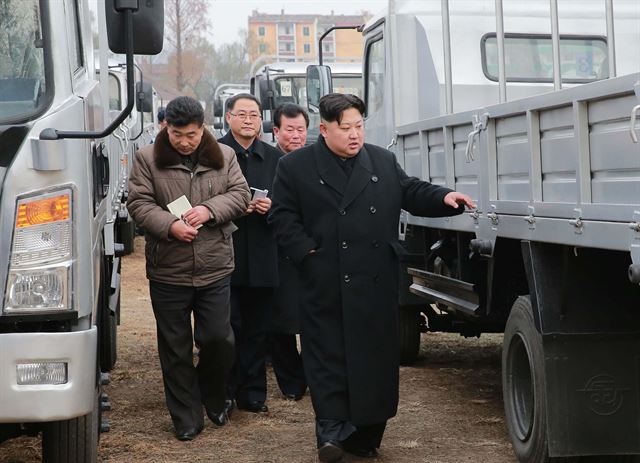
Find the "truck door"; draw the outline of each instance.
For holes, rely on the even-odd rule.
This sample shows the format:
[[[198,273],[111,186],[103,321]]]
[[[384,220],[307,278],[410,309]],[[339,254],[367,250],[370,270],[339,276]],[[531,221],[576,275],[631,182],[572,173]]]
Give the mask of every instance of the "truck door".
[[[387,60],[385,56],[384,22],[365,37],[364,88],[364,98],[366,105],[365,124],[366,142],[385,147],[390,146],[394,131],[390,82],[390,71],[387,67]]]

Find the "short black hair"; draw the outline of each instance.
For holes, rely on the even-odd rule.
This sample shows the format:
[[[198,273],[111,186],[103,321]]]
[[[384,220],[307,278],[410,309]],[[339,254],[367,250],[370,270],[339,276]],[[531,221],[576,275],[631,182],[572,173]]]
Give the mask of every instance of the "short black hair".
[[[169,102],[165,110],[165,118],[168,124],[177,127],[183,127],[193,123],[199,124],[197,126],[202,126],[204,119],[204,111],[200,102],[191,97],[185,96],[179,96]]]
[[[158,109],[157,116],[157,120],[159,124],[165,120],[165,108],[163,107],[159,107]]]
[[[331,93],[320,98],[319,104],[319,108],[321,119],[330,122],[337,121],[339,125],[341,122],[343,112],[348,109],[353,108],[357,109],[362,115],[364,115],[366,107],[364,102],[358,96],[351,94]]]
[[[260,102],[255,96],[248,93],[240,93],[228,99],[226,105],[227,109],[225,110],[229,111],[233,110],[234,107],[237,101],[243,99],[247,99],[255,102],[258,106],[259,111],[262,112],[262,107]]]
[[[302,114],[304,118],[306,123],[307,129],[309,125],[309,117],[303,107],[297,104],[293,103],[286,103],[277,107],[274,112],[273,116],[273,120],[274,126],[280,128],[281,124],[281,120],[283,116],[289,118],[295,118]]]

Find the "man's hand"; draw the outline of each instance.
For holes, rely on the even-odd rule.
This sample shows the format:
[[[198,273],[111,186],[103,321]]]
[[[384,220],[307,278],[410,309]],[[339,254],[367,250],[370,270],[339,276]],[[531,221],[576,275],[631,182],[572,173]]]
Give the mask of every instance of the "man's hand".
[[[447,194],[444,198],[444,203],[449,206],[457,209],[461,205],[466,206],[470,209],[475,209],[476,205],[471,198],[467,195],[454,191]]]
[[[211,214],[209,209],[202,205],[198,205],[183,214],[182,218],[184,222],[194,228],[199,225],[203,224],[211,219]]]
[[[194,228],[186,224],[183,220],[178,220],[173,222],[170,228],[169,233],[172,237],[178,240],[189,243],[193,241],[199,232]]]
[[[251,202],[254,206],[255,211],[263,215],[267,213],[270,210],[272,203],[271,199],[267,197],[268,198],[261,198]]]

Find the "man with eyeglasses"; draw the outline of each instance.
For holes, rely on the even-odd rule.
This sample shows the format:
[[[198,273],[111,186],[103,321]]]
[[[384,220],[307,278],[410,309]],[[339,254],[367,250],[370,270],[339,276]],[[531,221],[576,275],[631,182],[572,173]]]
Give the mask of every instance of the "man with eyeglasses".
[[[265,404],[267,391],[266,370],[267,335],[272,309],[274,288],[278,286],[278,262],[276,242],[266,219],[271,206],[271,190],[277,164],[281,154],[277,149],[260,140],[262,123],[260,102],[251,94],[238,94],[227,101],[226,119],[231,130],[218,141],[231,147],[235,152],[242,171],[254,195],[244,216],[236,221],[238,229],[233,235],[235,268],[231,281],[231,322],[236,339],[236,361],[228,382],[228,394],[230,399],[236,399],[237,408],[255,413],[263,413],[269,411]]]

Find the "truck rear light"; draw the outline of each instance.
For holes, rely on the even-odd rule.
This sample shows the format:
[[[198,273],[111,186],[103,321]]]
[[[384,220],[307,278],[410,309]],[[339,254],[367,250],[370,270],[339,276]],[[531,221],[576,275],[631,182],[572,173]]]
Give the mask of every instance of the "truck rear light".
[[[66,384],[68,381],[68,363],[64,362],[37,362],[33,363],[21,363],[16,365],[17,381],[17,385],[55,385]]]

